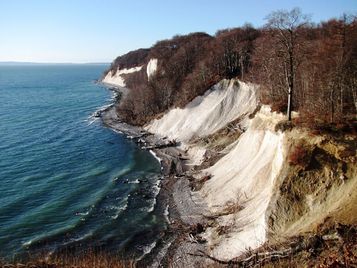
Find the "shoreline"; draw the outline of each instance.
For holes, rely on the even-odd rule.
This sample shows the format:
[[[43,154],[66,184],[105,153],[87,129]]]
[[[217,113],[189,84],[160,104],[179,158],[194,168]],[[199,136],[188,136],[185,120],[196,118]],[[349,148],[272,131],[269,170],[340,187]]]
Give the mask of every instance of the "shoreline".
[[[166,231],[158,237],[156,244],[151,251],[138,261],[139,265],[145,265],[149,267],[158,267],[164,264],[167,266],[170,264],[178,265],[184,267],[196,267],[201,259],[192,255],[196,252],[204,250],[206,245],[199,243],[194,236],[202,231],[202,224],[207,220],[203,214],[204,208],[196,203],[191,195],[190,180],[195,167],[189,164],[190,160],[188,155],[185,152],[178,148],[176,142],[160,138],[153,134],[146,131],[142,127],[133,126],[120,121],[115,112],[115,103],[101,113],[100,118],[104,126],[109,128],[116,132],[124,135],[129,139],[133,140],[140,148],[149,152],[160,162],[162,175],[161,188],[157,198],[157,204],[166,210],[168,215],[163,215],[168,221],[168,225]]]

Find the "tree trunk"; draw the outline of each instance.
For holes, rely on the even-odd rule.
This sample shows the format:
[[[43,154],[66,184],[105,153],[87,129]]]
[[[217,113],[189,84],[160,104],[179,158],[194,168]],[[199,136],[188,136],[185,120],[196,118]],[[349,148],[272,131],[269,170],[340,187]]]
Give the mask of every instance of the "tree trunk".
[[[291,115],[292,99],[292,89],[289,84],[288,95],[288,101],[287,110],[288,120],[291,121]]]
[[[287,111],[288,121],[291,121],[292,105],[292,97],[294,86],[294,58],[292,45],[289,49],[289,71],[290,72],[288,76],[288,100]]]
[[[244,60],[242,55],[240,55],[240,61],[239,59],[240,63],[240,67],[241,75],[241,80],[245,79],[244,78]]]
[[[332,123],[334,120],[334,108],[333,95],[334,91],[333,93],[333,88],[331,88],[330,91],[330,97],[329,95],[330,99],[331,106],[330,109],[331,107],[330,114],[330,122]]]

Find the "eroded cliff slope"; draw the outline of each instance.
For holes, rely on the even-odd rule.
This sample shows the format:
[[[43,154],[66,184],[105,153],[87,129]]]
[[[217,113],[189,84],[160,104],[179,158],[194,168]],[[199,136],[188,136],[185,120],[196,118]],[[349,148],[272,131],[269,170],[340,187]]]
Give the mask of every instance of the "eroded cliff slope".
[[[288,241],[294,237],[317,233],[321,226],[331,226],[335,224],[356,225],[356,188],[357,182],[355,121],[333,122],[332,129],[342,124],[340,131],[332,131],[320,110],[329,107],[322,88],[320,97],[311,93],[316,91],[315,81],[323,77],[318,73],[312,82],[298,77],[296,101],[299,112],[294,114],[292,122],[287,122],[285,114],[277,112],[286,109],[285,79],[278,72],[282,70],[278,59],[269,57],[272,47],[265,44],[268,33],[249,28],[222,31],[213,37],[203,33],[197,33],[158,42],[150,49],[138,50],[117,58],[103,78],[103,82],[122,88],[130,88],[120,103],[116,103],[114,112],[118,120],[139,126],[163,140],[165,145],[177,146],[178,157],[192,167],[190,174],[176,174],[189,179],[191,188],[188,196],[205,208],[197,219],[202,219],[202,227],[193,239],[203,242],[206,256],[227,261],[256,250]],[[331,105],[339,104],[338,109],[347,113],[336,114],[336,109],[331,109],[330,120],[355,119],[355,109],[348,94],[338,101],[331,101]],[[307,66],[302,72],[308,78],[309,70]],[[262,82],[259,86],[247,81]],[[269,71],[276,67],[277,73]],[[306,95],[315,97],[307,100]],[[244,82],[237,78],[245,78]]]

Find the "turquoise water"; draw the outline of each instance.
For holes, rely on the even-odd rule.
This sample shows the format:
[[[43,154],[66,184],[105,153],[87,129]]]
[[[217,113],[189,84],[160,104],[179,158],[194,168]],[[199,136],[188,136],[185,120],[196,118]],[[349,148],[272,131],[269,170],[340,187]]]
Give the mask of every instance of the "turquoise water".
[[[148,152],[140,150],[135,144],[124,137],[102,126],[99,120],[93,121],[92,115],[98,108],[111,102],[112,92],[94,83],[102,74],[107,65],[59,65],[7,66],[0,66],[0,254],[7,257],[33,250],[55,250],[62,247],[100,246],[115,251],[127,251],[139,254],[152,243],[155,236],[163,227],[163,223],[154,206],[159,184],[159,164]]]

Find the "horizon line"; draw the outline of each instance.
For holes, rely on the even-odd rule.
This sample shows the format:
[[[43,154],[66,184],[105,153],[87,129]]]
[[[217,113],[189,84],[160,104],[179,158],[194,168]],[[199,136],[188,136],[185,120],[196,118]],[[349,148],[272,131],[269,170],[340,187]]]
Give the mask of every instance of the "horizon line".
[[[101,62],[45,62],[27,61],[1,61],[0,59],[0,64],[25,64],[32,65],[30,64],[36,65],[45,64],[49,65],[54,64],[66,64],[70,65],[93,64],[109,64],[112,62],[99,61]]]

